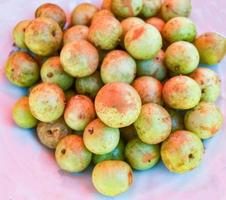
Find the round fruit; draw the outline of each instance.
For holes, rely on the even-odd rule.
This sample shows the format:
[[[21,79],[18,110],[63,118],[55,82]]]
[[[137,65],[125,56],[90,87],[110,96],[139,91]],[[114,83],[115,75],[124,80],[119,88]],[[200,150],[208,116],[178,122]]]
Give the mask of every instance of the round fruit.
[[[156,17],[152,17],[148,19],[147,18],[146,23],[147,23],[154,26],[154,27],[158,29],[160,33],[162,32],[164,25],[165,27],[165,22],[160,18]]]
[[[136,129],[135,129],[133,124],[131,125],[120,129],[121,138],[125,140],[127,142],[136,137],[137,136]]]
[[[157,14],[160,9],[162,4],[162,0],[143,0],[143,5],[142,9],[140,13],[142,16],[146,18],[151,17]]]

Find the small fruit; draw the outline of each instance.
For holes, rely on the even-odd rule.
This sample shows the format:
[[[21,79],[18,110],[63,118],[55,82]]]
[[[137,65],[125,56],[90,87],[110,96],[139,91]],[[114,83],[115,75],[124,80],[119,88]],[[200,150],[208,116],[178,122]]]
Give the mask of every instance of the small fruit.
[[[121,138],[125,140],[127,142],[136,137],[137,137],[136,129],[135,128],[133,124],[131,125],[120,129]]]
[[[143,6],[141,11],[140,14],[141,15],[146,18],[151,17],[155,15],[159,12],[160,9],[162,4],[162,0],[143,0]]]
[[[147,18],[146,23],[147,23],[154,26],[154,27],[158,29],[160,33],[162,32],[164,25],[165,27],[165,22],[160,18],[156,17],[152,17],[148,19]]]

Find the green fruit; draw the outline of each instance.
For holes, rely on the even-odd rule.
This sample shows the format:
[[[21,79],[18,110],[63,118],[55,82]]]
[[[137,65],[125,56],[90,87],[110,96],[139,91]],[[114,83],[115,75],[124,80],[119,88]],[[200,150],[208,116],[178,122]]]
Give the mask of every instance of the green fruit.
[[[136,128],[135,130],[134,125],[131,125],[120,129],[120,134],[122,139],[123,139],[127,142],[136,137],[137,137]]]
[[[161,8],[161,14],[164,20],[167,21],[175,17],[181,16],[184,17],[188,17],[190,14],[192,9],[191,0],[164,0],[164,1]]]
[[[110,161],[104,161],[97,164],[94,168],[92,174],[92,180],[93,184],[97,191],[104,195],[109,196],[115,196],[127,191],[131,185],[133,181],[133,177],[132,170],[129,165],[125,162],[124,161],[108,160]]]
[[[63,90],[60,87],[55,84],[47,83],[41,83],[34,87],[31,91],[29,97],[29,104],[31,111],[32,115],[39,120],[43,122],[51,122],[57,120],[63,114],[65,105],[65,98]]]
[[[93,153],[102,155],[110,152],[114,150],[114,149],[118,144],[120,136],[120,134],[119,129],[109,127],[103,123],[98,119],[95,119],[87,125],[84,131],[83,136],[84,143],[87,148],[87,149]]]
[[[151,17],[155,15],[159,12],[160,9],[162,4],[162,0],[143,0],[143,5],[142,9],[140,13],[142,16],[146,18]]]
[[[104,83],[121,82],[129,83],[130,85],[134,79],[136,75],[136,63],[134,59],[128,54],[124,51],[120,50],[114,50],[112,51],[106,55],[102,63],[101,68],[101,77]]]
[[[19,127],[24,128],[34,128],[37,124],[38,122],[36,118],[35,119],[31,113],[29,105],[28,97],[21,97],[15,104],[13,108],[13,119],[14,121]]]
[[[142,8],[143,4],[142,0],[126,0],[128,1],[120,0],[112,0],[112,5],[111,7],[113,12],[116,16],[125,18],[130,17],[131,17],[135,16],[139,14]]]
[[[165,140],[169,135],[171,131],[172,124],[171,119],[169,114],[164,108],[157,104],[151,103],[149,103],[142,106],[141,112],[137,120],[135,121],[134,126],[137,132],[138,136],[144,143],[151,144],[157,144]]]
[[[62,40],[62,35],[63,37],[62,31],[58,23],[50,18],[40,17],[38,17],[32,21],[26,29],[25,32],[25,43],[28,48],[33,52],[38,55],[43,56],[48,56],[53,54],[60,48]]]
[[[43,122],[39,122],[36,130],[38,138],[43,145],[51,149],[55,149],[58,143],[62,138],[71,133],[71,129],[67,126],[63,119],[64,118],[61,118],[57,120],[56,121],[47,123]]]
[[[74,82],[74,78],[65,72],[64,71],[62,67],[60,62],[60,58],[57,56],[53,57],[52,57],[46,60],[42,66],[40,72],[42,81],[48,83],[54,83],[61,87],[64,91],[70,88]]]
[[[180,130],[182,131],[177,131],[171,134],[169,138],[165,141],[163,143],[161,147],[161,156],[162,160],[165,165],[171,172],[178,173],[184,173],[189,171],[197,167],[200,163],[203,156],[204,151],[204,147],[201,140],[193,133],[188,131]]]
[[[209,69],[205,68],[198,68],[192,74],[188,75],[197,82],[201,88],[202,92],[201,99],[203,101],[212,102],[216,101],[219,96],[220,96],[221,86],[221,82],[217,74],[213,71]]]
[[[141,60],[137,61],[137,75],[140,76],[151,76],[161,81],[164,80],[167,75],[167,70],[165,66],[164,61],[165,54],[161,49],[158,54],[152,59],[146,60]]]
[[[190,43],[184,41],[180,41],[172,44],[168,47],[165,53],[165,63],[167,68],[171,71],[176,73],[177,74],[187,74],[192,72],[198,67],[199,61],[199,54],[195,46]]]
[[[184,119],[186,129],[193,132],[202,139],[207,139],[214,136],[217,133],[221,127],[223,123],[223,116],[218,108],[213,103],[209,102],[205,102],[203,101],[198,104],[195,108],[187,112],[185,116],[185,121]]]
[[[95,154],[94,154],[92,159],[95,165],[96,164],[97,164],[103,161],[108,160],[124,160],[124,150],[125,146],[123,141],[120,139],[118,144],[114,150],[106,154],[101,155]]]
[[[35,17],[45,17],[50,18],[57,22],[62,29],[63,29],[66,22],[66,15],[62,8],[55,4],[49,3],[44,3],[46,4],[42,4],[40,7],[39,6],[35,12]]]
[[[102,121],[107,125],[114,128],[120,128],[125,127],[130,125],[138,118],[141,108],[141,100],[138,94],[134,88],[128,84],[124,83],[116,82],[114,83],[110,83],[101,88],[98,93],[95,100],[95,107],[97,115],[101,120]]]
[[[14,28],[13,31],[12,35],[13,33],[13,40],[18,47],[21,48],[27,48],[27,47],[24,40],[26,39],[24,37],[26,28],[27,28],[31,21],[29,20],[22,20],[24,21],[20,21]]]
[[[146,23],[147,23],[153,26],[158,29],[160,33],[161,33],[165,25],[165,22],[160,18],[156,17],[152,17],[148,19],[147,18]]]
[[[90,43],[84,40],[78,40],[64,46],[60,54],[60,60],[64,70],[69,74],[74,77],[82,77],[90,75],[95,72],[98,66],[99,61],[99,57],[97,49]]]
[[[226,41],[225,37],[216,33],[212,32],[207,32],[209,33],[205,33],[196,38],[195,43],[194,43],[199,52],[200,56],[200,62],[204,64],[213,65],[217,64],[218,63],[224,58],[226,51]]]
[[[147,24],[143,25],[136,26],[129,30],[126,34],[124,41],[125,47],[128,52],[136,59],[140,60],[151,59],[157,55],[162,46],[162,40],[161,36],[159,32],[154,26]]]
[[[11,54],[6,63],[5,70],[6,75],[8,79],[11,83],[20,87],[29,87],[31,86],[39,80],[39,67],[36,61],[28,54],[24,52],[16,52],[12,54]]]
[[[196,36],[196,29],[195,25],[191,19],[184,17],[175,17],[167,22],[164,27],[162,33],[163,37],[169,42],[172,43],[178,41],[184,41],[193,42]]]
[[[137,170],[146,170],[151,168],[155,165],[156,165],[160,158],[160,150],[159,145],[151,144],[147,144],[143,143],[140,139],[136,138],[134,138],[127,143],[125,150],[125,155],[131,167]]]
[[[72,97],[76,95],[75,91],[72,89],[68,89],[70,90],[65,91],[65,97],[67,102],[69,102],[69,101]]]
[[[147,76],[143,76],[136,79],[135,80],[132,85],[136,90],[137,91],[141,98],[142,104],[151,103],[162,104],[162,86],[161,82],[154,78]]]
[[[184,110],[186,109],[190,109],[194,107],[199,103],[201,96],[201,90],[198,84],[192,79],[186,76],[179,75],[181,76],[176,76],[166,81],[163,87],[163,98],[166,104],[170,106],[171,108]]]
[[[75,172],[79,172],[83,171],[88,167],[90,163],[92,158],[92,154],[87,150],[83,142],[82,137],[75,135],[69,135],[65,137],[57,144],[57,145],[55,153],[55,156],[57,163],[61,169],[70,172],[74,173]]]
[[[64,114],[64,118],[67,125],[74,130],[79,131],[80,131],[84,130],[87,125],[94,119],[95,119],[95,111],[93,103],[91,99],[86,96],[82,95],[76,95],[71,98],[67,104],[66,107]]]

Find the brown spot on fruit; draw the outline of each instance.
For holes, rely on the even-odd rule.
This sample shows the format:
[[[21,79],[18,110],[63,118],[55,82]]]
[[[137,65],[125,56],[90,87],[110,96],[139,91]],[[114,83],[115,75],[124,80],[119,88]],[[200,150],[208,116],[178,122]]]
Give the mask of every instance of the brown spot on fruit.
[[[147,153],[148,154],[144,154],[143,158],[143,162],[146,163],[147,162],[151,162],[152,158],[153,159],[152,155],[151,155]]]
[[[88,131],[91,135],[93,134],[94,130],[93,128],[89,128]]]
[[[62,149],[61,151],[61,155],[62,153],[63,155],[66,153],[66,149]]]
[[[47,75],[47,77],[51,78],[53,75],[53,73],[49,72]]]

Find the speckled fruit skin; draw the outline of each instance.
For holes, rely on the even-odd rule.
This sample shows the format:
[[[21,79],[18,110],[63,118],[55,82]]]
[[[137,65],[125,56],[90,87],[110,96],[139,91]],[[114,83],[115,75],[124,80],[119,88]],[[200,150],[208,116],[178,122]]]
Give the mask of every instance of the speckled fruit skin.
[[[194,107],[199,103],[201,96],[201,90],[197,82],[190,78],[189,77],[180,75],[181,76],[177,76],[173,77],[166,81],[163,87],[163,93],[162,91],[163,98],[166,104],[170,106],[171,108],[184,110],[193,108]]]
[[[88,150],[92,152],[93,153],[101,155],[108,153],[114,150],[114,149],[118,144],[120,137],[120,133],[118,128],[113,128],[109,127],[102,122],[98,119],[95,119],[87,125],[84,131],[83,135],[83,139],[84,143]]]
[[[119,17],[125,18],[130,17],[137,16],[140,12],[142,8],[143,4],[142,0],[112,0],[112,10],[115,15]]]
[[[160,50],[158,54],[152,59],[144,60],[138,60],[137,63],[137,76],[151,76],[161,81],[165,79],[167,75],[167,70],[164,63],[165,54],[163,50]]]
[[[51,122],[57,120],[63,114],[65,106],[65,96],[63,91],[58,85],[50,83],[41,83],[34,87],[31,91],[29,95],[29,104],[31,111],[32,115],[39,120],[43,122]]]
[[[168,169],[172,172],[181,174],[189,171],[199,166],[200,163],[202,159],[204,151],[204,147],[201,140],[193,133],[188,131],[181,130],[175,132],[171,134],[167,140],[162,143],[161,150],[161,157],[163,162]]]
[[[107,84],[99,90],[95,100],[95,107],[97,115],[105,124],[111,127],[116,128],[120,128],[125,127],[130,125],[138,118],[141,108],[141,100],[138,93],[136,91],[133,87],[128,84],[124,83],[116,82],[115,83],[111,83]]]
[[[96,16],[96,20],[93,20],[91,25],[89,29],[88,38],[96,47],[105,50],[109,50],[113,49],[117,46],[120,41],[120,38],[122,34],[122,28],[119,21],[114,17],[109,15],[105,15],[101,17],[101,20],[97,20],[98,16],[97,18]]]
[[[198,67],[199,61],[199,55],[198,51],[193,44],[183,41],[179,41],[170,45],[167,49],[165,53],[165,63],[167,68],[171,71],[177,74],[187,74],[192,72]]]
[[[123,141],[123,140],[120,139],[118,144],[114,150],[106,154],[101,155],[95,154],[93,154],[92,160],[94,164],[97,164],[103,161],[108,160],[124,160],[124,153],[125,145]]]
[[[102,63],[100,73],[101,73],[101,77],[104,83],[121,82],[129,83],[130,85],[134,79],[136,75],[136,63],[134,59],[126,52],[121,50],[113,50],[106,55]]]
[[[120,129],[120,134],[122,139],[127,142],[136,137],[137,137],[137,136],[136,130],[133,124],[131,125]]]
[[[214,136],[220,129],[223,123],[223,116],[220,111],[215,105],[214,103],[201,101],[194,109],[193,109],[187,112],[184,120],[186,129],[193,132],[202,139],[207,139]]]
[[[125,47],[128,52],[136,59],[140,60],[151,59],[157,55],[162,46],[162,40],[161,36],[159,32],[154,26],[147,24],[143,25],[136,26],[129,30],[126,34],[124,41]]]
[[[200,56],[200,62],[204,64],[213,65],[218,63],[224,58],[226,51],[226,40],[224,36],[220,35],[217,33],[212,32],[209,32],[205,33],[196,38],[195,43],[194,43],[199,52]]]
[[[31,86],[39,80],[39,72],[40,70],[38,65],[36,61],[28,54],[24,52],[16,52],[12,54],[11,54],[6,63],[5,68],[5,72],[6,76],[11,83],[20,87],[29,87]]]
[[[125,154],[126,158],[131,166],[133,168],[136,170],[146,170],[151,168],[155,166],[153,165],[156,165],[160,158],[160,150],[159,145],[148,144],[144,143],[138,138],[134,138],[127,143],[125,150]]]
[[[152,77],[147,76],[143,76],[136,79],[135,80],[132,85],[136,90],[137,91],[141,98],[142,104],[151,103],[162,104],[162,97],[161,99],[162,93],[162,86],[161,82],[156,79]]]
[[[83,25],[76,25],[70,28],[65,31],[63,37],[63,41],[64,45],[65,45],[72,42],[79,40],[87,40],[88,38],[88,34],[89,28],[87,26]]]
[[[191,0],[164,0],[164,1],[161,8],[161,14],[164,20],[167,21],[175,17],[181,16],[186,17],[188,17],[190,14],[192,9]]]
[[[25,20],[21,21],[18,23],[17,24],[14,28],[12,34],[14,43],[20,48],[26,48],[26,45],[24,39],[25,41],[25,31],[29,24],[30,24],[31,20]]]
[[[55,156],[57,163],[62,170],[73,173],[76,172],[80,172],[85,170],[89,165],[91,161],[92,157],[92,153],[88,151],[83,142],[82,137],[75,135],[69,135],[60,140],[60,141],[57,145],[55,153]]]
[[[98,10],[98,9],[95,5],[88,3],[82,3],[75,7],[75,8],[72,13],[71,21],[72,25],[85,25],[89,26],[94,15]]]
[[[94,168],[92,174],[92,181],[94,186],[97,191],[104,195],[109,196],[115,196],[127,191],[132,184],[133,180],[133,175],[131,167],[125,162],[124,161],[108,160],[109,161],[104,161],[97,164]]]
[[[80,131],[84,130],[85,128],[88,124],[90,122],[95,118],[95,111],[93,103],[89,97],[82,95],[75,95],[77,96],[73,96],[69,101],[67,105],[64,113],[64,117],[65,121],[69,127],[73,129],[73,130]]]
[[[63,34],[61,29],[57,22],[51,19],[51,18],[40,17],[31,21],[31,22],[25,31],[25,43],[28,48],[33,52],[38,55],[43,56],[48,56],[55,53],[60,47],[61,45]]]
[[[174,18],[173,18],[166,23],[163,29],[162,34],[164,38],[165,39],[169,42],[172,43],[178,41],[184,41],[193,42],[195,38],[197,33],[196,31],[196,27],[192,20],[188,18],[184,17],[176,17]]]
[[[97,49],[90,43],[87,41],[83,40],[79,40],[68,44],[63,47],[60,54],[60,60],[63,67],[65,71],[69,74],[74,77],[82,77],[90,75],[95,72],[98,66],[99,61],[99,57]]]
[[[12,114],[14,122],[20,127],[23,128],[33,128],[37,125],[38,121],[31,113],[29,105],[28,97],[24,96],[25,97],[22,97],[17,101],[13,107]]]
[[[103,0],[102,6],[102,10],[103,9],[111,10],[112,0]]]
[[[148,19],[147,18],[146,23],[147,23],[154,26],[154,27],[158,29],[160,33],[161,33],[165,24],[165,22],[160,18],[156,17],[152,17]]]
[[[144,104],[142,107],[141,112],[137,120],[135,121],[134,126],[137,132],[138,136],[144,143],[151,144],[157,144],[165,140],[169,135],[171,131],[172,124],[171,119],[169,114],[164,108],[157,104],[151,103],[147,103],[149,104]]]
[[[44,3],[46,4],[42,4],[40,7],[39,6],[35,12],[35,17],[45,17],[50,18],[54,20],[58,23],[61,28],[64,28],[64,26],[66,22],[66,15],[62,8],[61,9],[58,5],[50,3]]]
[[[221,82],[218,76],[214,71],[207,68],[197,68],[193,73],[189,75],[189,76],[197,82],[201,88],[202,92],[201,100],[203,101],[212,102],[216,101],[219,96],[220,96],[221,88]]]
[[[55,57],[51,57],[45,61],[41,68],[40,75],[41,73],[41,78],[43,82],[52,83],[54,83],[61,87],[64,91],[70,88],[74,82],[74,78],[65,72],[62,67],[60,61],[60,57],[56,56]]]
[[[140,15],[146,18],[151,17],[155,15],[159,12],[160,9],[162,4],[162,0],[143,0],[143,4],[142,9],[140,13]]]

